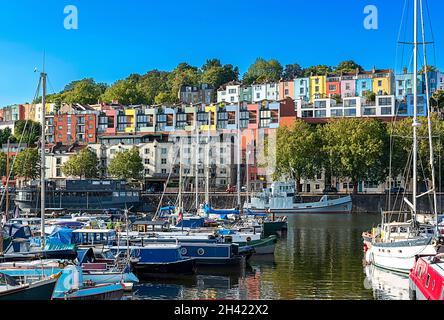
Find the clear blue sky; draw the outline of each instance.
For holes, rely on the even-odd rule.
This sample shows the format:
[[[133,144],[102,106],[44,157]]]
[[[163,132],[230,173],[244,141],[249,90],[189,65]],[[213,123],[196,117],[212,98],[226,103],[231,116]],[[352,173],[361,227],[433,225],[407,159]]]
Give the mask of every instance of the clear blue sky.
[[[334,65],[343,60],[352,59],[367,68],[398,68],[402,58],[396,44],[405,0],[272,0],[232,0],[220,1],[200,0],[178,1],[125,0],[16,0],[1,2],[0,7],[0,106],[32,100],[36,87],[38,75],[33,73],[34,67],[41,67],[43,51],[47,53],[47,69],[50,81],[49,92],[60,91],[68,82],[86,77],[93,77],[97,81],[111,83],[132,73],[144,73],[150,69],[171,70],[180,62],[201,66],[207,58],[220,58],[222,62],[237,65],[243,74],[256,57],[276,58],[284,65],[288,63],[299,63],[304,67],[316,64]],[[440,55],[443,50],[444,27],[442,20],[443,0],[428,0],[430,8],[436,44],[436,66],[444,68]],[[63,10],[66,5],[76,5],[79,11],[79,29],[67,31],[63,28],[64,15]],[[370,31],[363,27],[364,14],[363,10],[366,5],[376,5],[379,11],[379,29]]]

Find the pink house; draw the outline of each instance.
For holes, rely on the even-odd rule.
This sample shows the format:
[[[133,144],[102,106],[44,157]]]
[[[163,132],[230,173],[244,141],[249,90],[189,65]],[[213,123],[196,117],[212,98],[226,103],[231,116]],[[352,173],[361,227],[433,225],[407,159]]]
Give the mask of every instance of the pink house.
[[[341,76],[341,97],[344,98],[351,97],[355,97],[356,95],[356,78],[355,74],[351,75],[347,74],[345,74]]]
[[[279,100],[283,100],[289,97],[293,99],[295,98],[295,86],[294,81],[281,81],[280,83],[279,81],[279,86],[278,90],[279,94]]]

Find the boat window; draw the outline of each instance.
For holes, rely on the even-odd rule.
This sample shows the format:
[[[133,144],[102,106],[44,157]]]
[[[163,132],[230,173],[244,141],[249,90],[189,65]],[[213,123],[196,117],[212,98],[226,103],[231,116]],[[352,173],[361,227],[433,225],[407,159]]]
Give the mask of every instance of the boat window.
[[[393,233],[397,232],[397,228],[395,227],[391,227],[390,230],[391,233]]]
[[[431,278],[429,273],[427,276],[426,284],[426,288],[430,287],[429,286],[430,278]]]
[[[435,282],[437,281],[433,280],[432,285],[432,291],[433,291],[435,287]]]
[[[422,270],[421,265],[418,269],[418,273],[417,274],[418,278],[420,278],[422,273]]]
[[[406,227],[400,227],[400,232],[403,233],[407,233],[408,231]]]

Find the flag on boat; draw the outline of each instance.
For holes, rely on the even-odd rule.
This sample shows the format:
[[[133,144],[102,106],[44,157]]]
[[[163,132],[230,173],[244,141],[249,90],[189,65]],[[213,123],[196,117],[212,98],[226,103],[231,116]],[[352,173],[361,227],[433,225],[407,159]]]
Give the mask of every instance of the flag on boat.
[[[183,218],[183,213],[181,207],[179,210],[177,223],[178,223],[182,222]]]

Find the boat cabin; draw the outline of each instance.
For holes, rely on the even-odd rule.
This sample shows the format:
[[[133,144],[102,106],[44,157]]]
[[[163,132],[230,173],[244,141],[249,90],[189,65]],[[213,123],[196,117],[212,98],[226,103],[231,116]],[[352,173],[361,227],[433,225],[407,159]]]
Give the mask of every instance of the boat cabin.
[[[412,223],[408,222],[391,222],[393,223],[386,224],[381,234],[381,238],[382,238],[384,242],[392,242],[406,240],[410,239],[416,236],[418,232],[417,228],[413,227]],[[430,225],[420,225],[419,234],[427,236],[434,236],[434,226]]]
[[[107,245],[113,245],[117,241],[116,230],[100,229],[77,229],[72,232],[72,242],[79,246],[86,246]]]
[[[138,232],[142,233],[157,232],[164,232],[169,230],[170,229],[170,225],[168,221],[164,221],[160,220],[154,221],[140,220],[142,221],[135,221],[132,225],[132,230]]]

